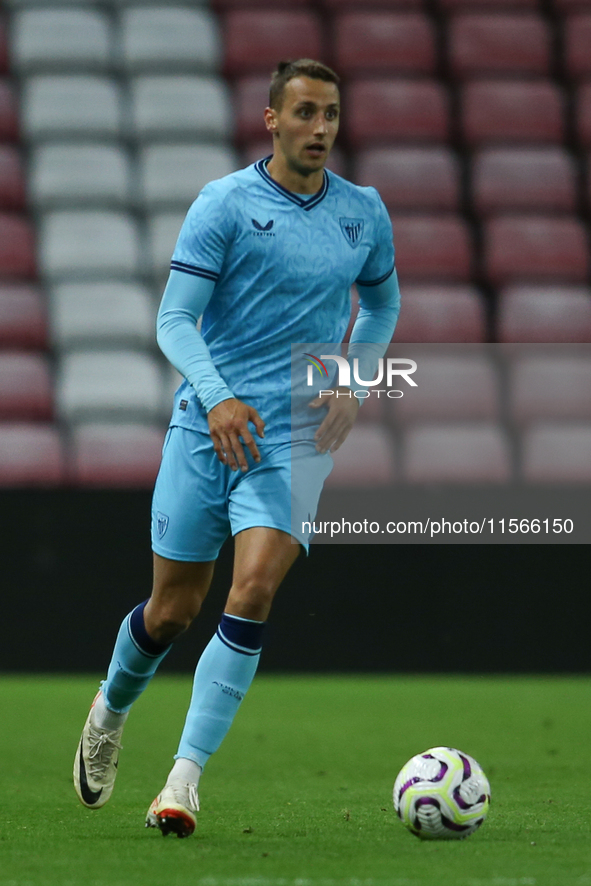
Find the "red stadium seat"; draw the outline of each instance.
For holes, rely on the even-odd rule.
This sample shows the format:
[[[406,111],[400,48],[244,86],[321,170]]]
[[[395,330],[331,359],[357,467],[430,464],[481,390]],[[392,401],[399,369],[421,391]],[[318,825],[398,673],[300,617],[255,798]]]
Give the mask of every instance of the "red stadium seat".
[[[415,357],[418,367],[416,374],[417,387],[396,402],[395,411],[397,421],[402,424],[438,421],[496,421],[499,416],[499,381],[496,368],[491,356],[479,348],[450,348],[443,346],[430,348],[425,354],[417,353]]]
[[[363,424],[368,424],[383,423],[384,419],[385,402],[383,393],[381,396],[373,395],[365,399],[359,411],[356,422]]]
[[[424,281],[467,282],[471,277],[472,249],[469,227],[459,216],[452,215],[440,216],[409,216],[392,216],[397,267],[402,285],[407,281]]]
[[[585,14],[570,15],[565,22],[565,65],[568,72],[573,78],[578,79],[591,76],[591,5],[590,11]]]
[[[591,483],[591,423],[578,422],[559,424],[553,422],[548,424],[542,423],[533,426],[523,434],[521,445],[522,478],[531,483]]]
[[[13,88],[6,80],[0,80],[0,141],[15,141],[18,137],[18,123],[17,104]]]
[[[40,354],[13,352],[0,352],[0,420],[38,420],[51,418],[53,410],[53,402],[52,385],[46,358]]]
[[[34,238],[32,227],[25,218],[15,214],[0,213],[0,278],[29,278],[34,277],[36,272]]]
[[[89,423],[77,427],[73,433],[73,448],[69,474],[69,479],[77,486],[137,487],[151,487],[156,477],[160,463],[163,438],[163,432],[159,427],[130,424]]]
[[[465,285],[444,285],[418,286],[410,284],[402,287],[402,306],[394,337],[395,343],[474,342],[484,342],[486,338],[486,319],[483,299],[475,288]]]
[[[506,432],[498,424],[486,422],[457,422],[459,423],[417,425],[405,434],[403,444],[404,480],[413,483],[449,483],[472,484],[507,483],[511,477],[511,466],[510,447]]]
[[[63,449],[58,429],[52,425],[40,424],[10,423],[0,423],[0,486],[5,487],[40,486],[56,486],[63,482],[65,474]]]
[[[0,74],[4,74],[8,72],[9,68],[8,42],[5,22],[0,19]]]
[[[16,348],[41,349],[46,347],[48,335],[47,322],[44,300],[40,291],[34,287],[23,284],[4,285],[0,285],[0,348]]]
[[[449,97],[444,86],[433,80],[394,80],[357,80],[348,86],[345,93],[346,109],[343,127],[353,148],[364,148],[376,144],[388,144],[394,141],[419,143],[424,142],[445,142],[449,133]]]
[[[303,10],[299,11],[251,10],[237,10],[228,12],[225,18],[225,73],[230,76],[242,76],[250,73],[263,72],[268,75],[281,58],[306,58],[320,59],[323,54],[323,47],[319,20],[314,13]]]
[[[264,140],[258,140],[247,142],[244,146],[241,155],[244,165],[248,165],[268,156],[273,153],[273,144],[270,136]]]
[[[589,271],[589,262],[586,232],[583,226],[575,217],[559,218],[540,216],[514,216],[497,217],[485,224],[485,263],[488,276],[493,285],[502,285],[511,282],[550,282],[554,281],[569,282],[585,282]]]
[[[210,0],[210,6],[217,12],[222,12],[235,9],[283,9],[288,10],[292,8],[308,8],[313,4],[313,0]]]
[[[424,5],[424,0],[320,0],[322,6],[328,11],[347,11],[354,10],[362,12],[379,10],[422,9]]]
[[[577,98],[577,132],[578,138],[582,146],[586,148],[591,148],[591,81],[582,85],[578,91]]]
[[[439,0],[439,4],[445,12],[453,13],[466,11],[500,13],[513,12],[522,10],[527,11],[539,11],[539,0]]]
[[[539,286],[509,286],[501,291],[497,304],[497,338],[501,342],[547,343],[591,343],[591,288],[568,286],[543,287]]]
[[[448,46],[451,69],[456,76],[463,78],[481,75],[532,74],[542,75],[548,73],[550,61],[550,36],[547,25],[537,14],[493,14],[467,13],[451,19]]]
[[[591,0],[554,0],[554,5],[559,12],[564,13],[569,13],[581,11],[591,11]]]
[[[326,482],[327,487],[382,486],[395,481],[394,444],[389,432],[386,428],[376,424],[356,424],[340,449],[333,453],[334,467]],[[360,414],[364,411],[368,403],[360,407]]]
[[[508,390],[511,418],[519,425],[526,425],[538,421],[591,421],[591,348],[577,349],[568,346],[555,349],[549,354],[535,354],[528,348],[520,349],[514,360],[509,360],[510,370]]]
[[[577,199],[577,169],[573,159],[563,148],[496,148],[483,151],[473,156],[473,198],[476,209],[481,215],[511,210],[561,212],[575,212]]]
[[[20,210],[25,208],[25,184],[20,155],[17,149],[11,145],[0,144],[0,210]]]
[[[434,74],[436,63],[436,38],[434,25],[424,14],[409,12],[359,12],[344,13],[334,21],[334,65],[341,75],[403,73]]]
[[[390,211],[412,210],[453,211],[459,207],[460,167],[456,156],[446,147],[418,148],[392,148],[371,149],[357,153],[354,179],[359,185],[376,187]]]
[[[562,91],[550,81],[487,81],[470,82],[463,87],[462,106],[463,127],[466,140],[473,146],[485,143],[558,143],[564,140],[564,111]]]
[[[264,111],[269,102],[269,76],[251,76],[238,79],[235,84],[233,97],[234,101],[235,128],[234,133],[236,140],[240,143],[251,141],[258,141],[266,138],[271,139],[264,122]]]

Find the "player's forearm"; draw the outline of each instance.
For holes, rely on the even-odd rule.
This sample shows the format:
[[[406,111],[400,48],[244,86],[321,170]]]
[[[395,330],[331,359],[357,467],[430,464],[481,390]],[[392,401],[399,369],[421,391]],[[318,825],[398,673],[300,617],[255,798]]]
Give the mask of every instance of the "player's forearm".
[[[393,336],[400,309],[400,293],[396,270],[385,282],[374,287],[365,287],[358,284],[360,303],[359,313],[352,330],[348,352],[348,361],[353,369],[354,358],[358,359],[358,377],[365,380],[373,379],[377,370],[379,358],[384,356],[385,351]]]
[[[191,383],[204,407],[208,412],[219,403],[234,396],[221,377],[214,365],[208,347],[196,326],[198,320],[205,309],[213,292],[214,284],[205,279],[172,271],[161,304],[157,320],[157,341],[162,351],[175,368]]]

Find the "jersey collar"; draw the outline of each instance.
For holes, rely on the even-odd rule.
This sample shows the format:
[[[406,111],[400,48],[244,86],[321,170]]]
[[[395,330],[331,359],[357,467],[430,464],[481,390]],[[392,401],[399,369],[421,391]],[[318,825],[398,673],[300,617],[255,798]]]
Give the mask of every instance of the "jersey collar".
[[[255,169],[261,176],[266,183],[287,199],[299,206],[306,211],[310,210],[320,203],[325,197],[329,188],[329,177],[325,169],[323,172],[323,184],[320,190],[309,198],[305,199],[283,187],[271,177],[267,170],[267,164],[273,155],[269,156],[255,163]]]

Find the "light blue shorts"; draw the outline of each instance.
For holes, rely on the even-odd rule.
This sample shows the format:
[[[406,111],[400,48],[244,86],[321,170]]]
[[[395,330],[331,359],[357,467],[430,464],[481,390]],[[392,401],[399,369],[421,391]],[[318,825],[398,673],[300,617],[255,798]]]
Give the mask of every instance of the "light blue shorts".
[[[279,529],[292,536],[308,551],[309,536],[302,532],[302,522],[314,520],[323,483],[334,465],[330,453],[318,453],[311,442],[258,445],[262,460],[256,464],[245,447],[249,468],[247,472],[233,471],[217,459],[210,435],[174,426],[169,429],[164,442],[162,460],[154,491],[152,506],[152,549],[159,555],[172,560],[197,562],[215,560],[224,541],[230,532],[234,535],[246,529],[260,526]],[[292,490],[292,461],[297,482]]]

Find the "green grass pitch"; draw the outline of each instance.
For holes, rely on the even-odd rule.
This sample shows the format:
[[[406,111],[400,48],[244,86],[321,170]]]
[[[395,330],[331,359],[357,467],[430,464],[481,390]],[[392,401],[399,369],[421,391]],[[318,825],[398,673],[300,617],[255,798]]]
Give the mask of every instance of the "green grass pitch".
[[[164,781],[179,737],[192,678],[160,676],[138,702],[127,724],[117,786],[108,806],[91,812],[77,803],[70,778],[77,741],[98,681],[88,677],[24,677],[0,676],[2,807],[0,815],[0,886],[315,886],[558,886],[591,884],[591,678],[433,677],[257,677],[226,741],[205,770],[200,789],[202,807],[195,836],[184,841],[143,828],[146,809]],[[391,791],[396,773],[411,755],[440,744],[456,746],[477,757],[491,780],[492,804],[489,818],[479,832],[463,842],[423,843],[405,831],[392,810]]]

